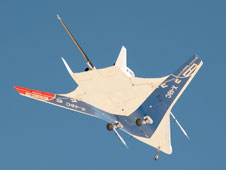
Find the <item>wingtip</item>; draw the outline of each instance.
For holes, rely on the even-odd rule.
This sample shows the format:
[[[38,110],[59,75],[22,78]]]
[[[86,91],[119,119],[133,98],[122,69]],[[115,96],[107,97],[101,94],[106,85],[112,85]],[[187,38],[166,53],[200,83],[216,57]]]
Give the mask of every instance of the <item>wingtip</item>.
[[[28,89],[23,87],[15,86],[14,84],[14,87],[17,91],[19,94],[24,95],[25,95],[26,92],[31,91]]]
[[[39,100],[53,100],[51,99],[55,98],[56,95],[53,93],[46,92],[35,90],[22,87],[16,86],[14,86],[14,87],[20,95],[26,96],[32,98]]]
[[[14,86],[14,87],[17,91],[20,95],[21,93],[21,89],[23,88],[15,85]]]
[[[74,74],[73,73],[66,61],[62,56],[61,58],[66,68],[70,75]]]
[[[187,137],[187,138],[190,142],[190,137],[188,136]]]

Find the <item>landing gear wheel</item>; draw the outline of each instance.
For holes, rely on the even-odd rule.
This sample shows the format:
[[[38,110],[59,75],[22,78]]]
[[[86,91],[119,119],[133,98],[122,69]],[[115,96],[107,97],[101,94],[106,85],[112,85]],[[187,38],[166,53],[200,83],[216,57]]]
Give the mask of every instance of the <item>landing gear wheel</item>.
[[[113,126],[112,123],[107,123],[107,126],[106,127],[108,131],[112,131],[113,130]]]
[[[143,123],[143,121],[139,118],[136,119],[136,124],[137,126],[141,126]]]
[[[157,154],[154,158],[154,160],[158,160],[158,156],[159,157]]]

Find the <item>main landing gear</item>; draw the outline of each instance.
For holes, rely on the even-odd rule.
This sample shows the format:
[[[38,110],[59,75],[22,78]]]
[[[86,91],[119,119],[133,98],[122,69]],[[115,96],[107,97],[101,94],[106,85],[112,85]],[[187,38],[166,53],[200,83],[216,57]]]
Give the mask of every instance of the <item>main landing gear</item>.
[[[139,118],[136,119],[136,125],[139,126],[143,125],[144,124],[152,124],[153,122],[153,121],[150,116],[145,116],[143,119],[143,120]]]
[[[108,131],[112,131],[114,129],[122,128],[123,127],[120,122],[116,122],[114,125],[111,123],[107,123],[107,126],[106,127]]]
[[[108,131],[110,131],[114,130],[115,133],[123,144],[124,144],[127,149],[128,149],[128,147],[126,143],[123,139],[119,134],[116,129],[123,128],[123,126],[120,122],[116,121],[114,125],[111,123],[107,123],[107,126],[106,127]]]

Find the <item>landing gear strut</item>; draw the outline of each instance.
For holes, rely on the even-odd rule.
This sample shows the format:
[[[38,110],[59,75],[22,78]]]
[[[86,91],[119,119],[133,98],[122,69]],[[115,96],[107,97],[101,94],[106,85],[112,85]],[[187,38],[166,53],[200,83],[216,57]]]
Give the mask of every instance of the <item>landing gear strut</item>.
[[[155,157],[154,156],[154,160],[158,160],[160,152],[160,147],[158,147],[157,153]]]
[[[114,130],[115,133],[123,144],[124,144],[127,149],[128,149],[128,147],[126,143],[123,139],[119,134],[116,129],[124,128],[123,127],[123,126],[119,121],[115,121],[115,122],[114,126],[112,123],[107,123],[107,126],[106,127],[108,131],[110,131]]]

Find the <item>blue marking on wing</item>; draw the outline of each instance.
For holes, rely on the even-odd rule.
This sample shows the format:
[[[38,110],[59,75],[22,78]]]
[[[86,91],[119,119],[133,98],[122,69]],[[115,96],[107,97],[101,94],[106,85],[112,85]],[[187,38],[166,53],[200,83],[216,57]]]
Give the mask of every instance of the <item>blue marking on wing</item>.
[[[88,114],[92,116],[96,116],[95,113],[95,109],[90,105],[84,102],[80,101],[67,97],[59,95],[55,95],[57,96],[53,99],[48,101],[50,103],[66,108],[80,112],[83,112]]]
[[[173,102],[184,86],[201,61],[196,55],[186,62],[173,74],[172,74],[156,89],[154,91],[137,110],[128,116],[124,116],[114,115],[106,112],[84,102],[75,100],[61,95],[56,95],[56,98],[47,102],[80,112],[86,113],[92,116],[99,118],[108,122],[114,123],[115,121],[119,121],[123,125],[123,129],[131,134],[142,137],[150,138],[158,127],[160,122]],[[150,116],[153,120],[153,124],[148,124],[140,126],[141,127],[136,126],[136,119],[139,118],[144,119],[142,118],[146,116]]]
[[[114,115],[110,114],[99,109],[82,101],[76,100],[75,99],[60,95],[55,95],[57,96],[53,99],[48,101],[48,102],[65,108],[79,112],[81,112],[98,118],[104,120],[108,122],[112,122],[113,123],[116,119]]]
[[[146,100],[136,111],[129,116],[128,117],[124,116],[116,116],[119,122],[120,121],[123,125],[125,130],[132,134],[143,137],[151,137],[157,128],[160,122],[173,102],[187,82],[192,74],[197,68],[201,61],[197,56],[193,56],[195,57],[192,57],[186,62],[173,74],[168,77]],[[144,116],[149,116],[153,119],[153,124],[148,124],[137,127],[135,123],[137,117],[143,119]]]

